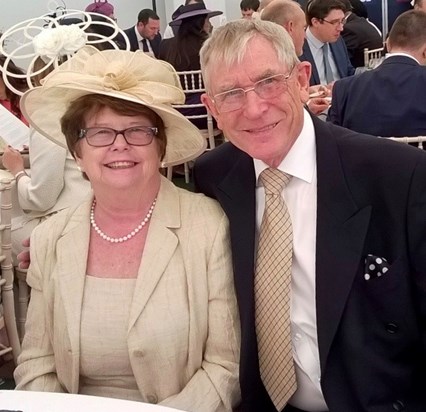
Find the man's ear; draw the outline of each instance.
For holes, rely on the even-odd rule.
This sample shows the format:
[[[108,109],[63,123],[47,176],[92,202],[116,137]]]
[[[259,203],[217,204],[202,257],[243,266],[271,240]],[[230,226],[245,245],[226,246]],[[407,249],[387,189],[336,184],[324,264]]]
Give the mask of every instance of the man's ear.
[[[300,89],[300,93],[301,99],[303,103],[307,102],[309,99],[309,86],[311,74],[311,65],[308,61],[303,61],[298,64],[296,68],[297,70],[297,77]]]
[[[212,115],[215,119],[217,123],[218,128],[222,130],[221,123],[221,117],[214,103],[211,98],[207,93],[203,93],[201,96],[201,102],[205,105],[207,109]]]

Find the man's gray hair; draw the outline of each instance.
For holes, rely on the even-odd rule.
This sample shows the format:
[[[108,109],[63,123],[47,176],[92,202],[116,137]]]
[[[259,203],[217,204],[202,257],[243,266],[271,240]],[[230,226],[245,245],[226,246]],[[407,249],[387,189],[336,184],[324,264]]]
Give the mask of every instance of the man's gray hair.
[[[292,40],[288,33],[275,23],[258,20],[250,20],[240,19],[229,23],[214,30],[212,35],[204,44],[200,51],[201,68],[203,72],[203,78],[207,89],[210,88],[209,72],[214,64],[220,64],[224,71],[233,64],[237,63],[241,63],[247,51],[247,45],[252,38],[257,37],[262,37],[269,41],[277,53],[278,60],[289,69],[293,68],[299,61],[295,52],[294,45]]]

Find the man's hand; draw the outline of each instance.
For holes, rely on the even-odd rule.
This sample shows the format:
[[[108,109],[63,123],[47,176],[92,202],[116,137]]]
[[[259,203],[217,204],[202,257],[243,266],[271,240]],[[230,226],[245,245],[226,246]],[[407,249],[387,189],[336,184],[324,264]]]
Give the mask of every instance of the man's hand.
[[[310,111],[315,115],[317,115],[324,112],[329,108],[330,104],[330,100],[326,98],[311,98],[307,103],[307,105]]]

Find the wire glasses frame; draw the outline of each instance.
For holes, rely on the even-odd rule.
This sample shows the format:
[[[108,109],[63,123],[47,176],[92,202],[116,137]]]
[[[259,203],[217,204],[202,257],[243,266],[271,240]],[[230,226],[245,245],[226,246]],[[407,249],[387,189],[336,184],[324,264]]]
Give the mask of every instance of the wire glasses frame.
[[[287,80],[291,77],[295,65],[293,67],[288,74],[278,74],[264,78],[254,83],[253,86],[246,88],[237,88],[214,95],[211,99],[216,106],[219,112],[224,113],[238,110],[242,108],[246,100],[246,94],[250,91],[254,91],[261,99],[270,99],[274,98],[288,90]]]
[[[105,127],[92,127],[80,130],[78,137],[80,139],[86,138],[87,143],[91,146],[96,147],[102,147],[111,146],[115,141],[118,135],[122,135],[128,145],[137,146],[146,146],[150,144],[158,133],[158,128],[154,127],[140,126],[134,126],[121,130]]]
[[[329,21],[325,19],[320,19],[323,21],[334,26],[334,27],[338,27],[339,25],[344,26],[347,22],[347,17],[343,18],[345,19],[339,20],[335,20]]]

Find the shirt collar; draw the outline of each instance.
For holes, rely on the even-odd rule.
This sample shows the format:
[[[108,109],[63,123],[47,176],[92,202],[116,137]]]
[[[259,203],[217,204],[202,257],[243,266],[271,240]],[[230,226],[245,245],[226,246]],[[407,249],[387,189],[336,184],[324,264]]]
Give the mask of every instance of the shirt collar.
[[[302,131],[294,143],[289,152],[278,167],[278,169],[292,176],[300,179],[308,183],[312,183],[316,167],[316,149],[314,128],[312,120],[308,112],[304,108],[304,121]],[[253,159],[254,163],[257,186],[259,186],[259,176],[261,172],[269,166],[259,159]]]
[[[396,52],[394,53],[387,53],[385,57],[385,59],[390,58],[388,57],[398,56],[402,56],[410,58],[417,62],[419,65],[420,63],[416,58],[411,55],[407,53],[401,52]]]
[[[144,38],[142,37],[137,29],[137,27],[135,24],[134,28],[136,35],[138,43],[139,42],[141,42]]]
[[[306,37],[309,43],[317,49],[320,49],[324,44],[323,42],[316,38],[312,32],[311,33],[310,28],[309,26],[306,30]]]

